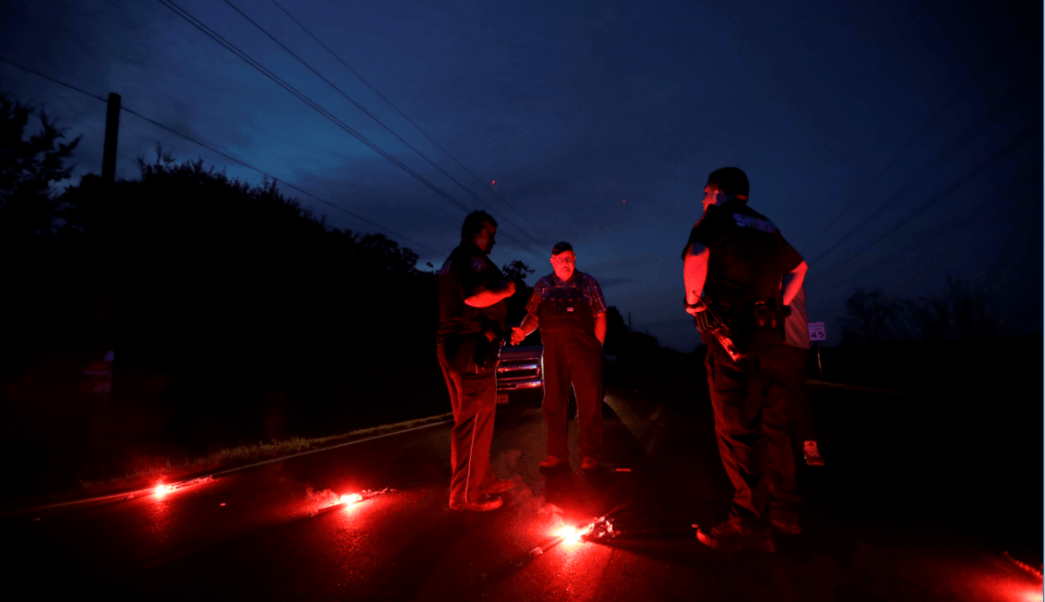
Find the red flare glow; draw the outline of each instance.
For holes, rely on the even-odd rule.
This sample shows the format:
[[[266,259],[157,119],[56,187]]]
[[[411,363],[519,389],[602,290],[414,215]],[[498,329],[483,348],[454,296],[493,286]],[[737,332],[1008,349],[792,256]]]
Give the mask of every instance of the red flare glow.
[[[362,496],[359,494],[345,494],[340,497],[340,503],[348,505],[353,504],[357,502],[362,500]]]
[[[162,497],[167,493],[173,490],[173,487],[169,485],[159,484],[155,490],[155,494],[160,497]]]
[[[582,533],[574,527],[568,526],[563,526],[556,534],[557,536],[562,538],[564,544],[572,545],[578,543],[580,540]]]
[[[495,179],[494,181],[493,179],[491,182],[492,185],[495,185],[496,183]]]

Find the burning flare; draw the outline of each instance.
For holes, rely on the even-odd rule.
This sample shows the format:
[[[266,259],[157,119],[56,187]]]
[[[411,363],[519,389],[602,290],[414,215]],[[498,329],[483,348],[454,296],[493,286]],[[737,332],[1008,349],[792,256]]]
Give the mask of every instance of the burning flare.
[[[580,531],[574,527],[568,526],[563,526],[556,534],[557,536],[562,538],[565,544],[575,544],[579,542],[582,535],[582,531]]]

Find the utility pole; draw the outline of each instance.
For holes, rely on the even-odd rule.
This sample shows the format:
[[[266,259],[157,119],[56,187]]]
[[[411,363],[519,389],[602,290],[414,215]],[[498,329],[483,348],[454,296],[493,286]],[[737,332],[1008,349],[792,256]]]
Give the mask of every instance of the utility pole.
[[[120,111],[121,107],[121,98],[118,94],[110,93],[108,99],[102,170],[102,179],[110,194],[114,185],[115,177],[115,168]]]
[[[85,391],[92,393],[101,393],[107,398],[111,390],[113,355],[110,322],[108,314],[108,263],[112,233],[110,214],[114,200],[115,188],[115,171],[121,98],[118,94],[110,93],[108,98],[102,169],[102,190],[96,234],[96,271],[94,305],[94,329],[95,335],[91,360],[84,374],[86,378]],[[93,355],[99,347],[102,351],[99,357]]]

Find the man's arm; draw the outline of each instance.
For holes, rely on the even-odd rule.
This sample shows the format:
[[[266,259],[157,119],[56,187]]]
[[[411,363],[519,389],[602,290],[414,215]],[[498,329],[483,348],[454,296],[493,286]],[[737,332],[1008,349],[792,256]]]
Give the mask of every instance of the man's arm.
[[[686,295],[686,304],[690,306],[696,305],[700,299],[706,279],[710,252],[708,248],[702,244],[694,242],[690,247],[684,262],[684,279]],[[697,310],[691,307],[687,309],[687,313],[695,314]]]
[[[782,296],[784,305],[790,305],[802,286],[808,266],[804,260],[796,268],[782,277]]]
[[[532,313],[527,313],[520,325],[520,326],[513,328],[512,337],[511,341],[513,345],[517,345],[538,328],[538,317]]]
[[[600,344],[604,344],[607,330],[607,315],[605,311],[595,314],[595,322],[594,333]]]
[[[508,285],[502,289],[489,289],[482,285],[475,287],[475,292],[464,300],[465,304],[472,307],[482,308],[491,306],[506,298],[510,297],[516,293],[515,285],[514,281],[509,281]]]

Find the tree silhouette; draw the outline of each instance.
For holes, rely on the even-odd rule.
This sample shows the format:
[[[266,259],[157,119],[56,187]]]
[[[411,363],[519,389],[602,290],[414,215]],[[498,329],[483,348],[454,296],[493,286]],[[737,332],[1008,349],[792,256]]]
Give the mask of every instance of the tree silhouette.
[[[532,274],[536,271],[520,260],[514,260],[502,267],[502,271],[506,277],[515,281],[518,287],[525,287],[525,281],[528,275]]]
[[[6,246],[14,246],[52,234],[54,219],[57,215],[57,202],[51,185],[69,177],[74,166],[64,164],[80,141],[80,136],[65,144],[58,142],[65,137],[65,131],[57,127],[56,122],[48,118],[42,107],[31,107],[10,99],[0,91],[0,240]],[[26,131],[32,116],[38,117],[42,128],[35,135],[27,135]]]
[[[68,178],[73,167],[65,163],[81,138],[62,144],[65,133],[42,109],[17,102],[0,93],[0,256],[4,257],[3,284],[4,294],[0,296],[0,311],[6,318],[5,331],[0,343],[0,361],[8,364],[13,361],[23,362],[35,352],[54,343],[60,334],[75,318],[64,310],[69,294],[68,285],[76,279],[55,240],[55,221],[60,215],[58,198],[53,188],[54,184]],[[40,129],[34,134],[29,132],[33,116],[39,119]]]
[[[843,331],[843,339],[852,342],[860,342],[877,343],[896,333],[895,322],[897,311],[897,305],[878,291],[866,291],[858,288],[846,301],[848,319]]]

